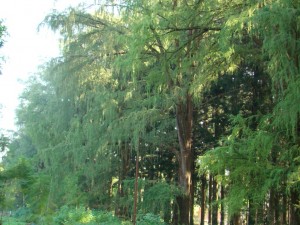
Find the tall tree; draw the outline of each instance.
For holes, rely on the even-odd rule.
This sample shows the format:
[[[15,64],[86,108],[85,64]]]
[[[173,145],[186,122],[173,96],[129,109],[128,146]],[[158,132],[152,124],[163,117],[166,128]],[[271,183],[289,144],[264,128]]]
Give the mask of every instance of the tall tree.
[[[3,46],[4,42],[4,38],[6,34],[6,29],[5,25],[4,25],[2,20],[0,18],[0,48]],[[0,63],[3,59],[3,56],[0,56]],[[0,76],[1,74],[1,63],[0,65]]]
[[[196,157],[207,152],[199,161],[205,172],[201,177],[202,225],[204,217],[205,201],[210,201],[210,223],[217,223],[218,203],[224,211],[227,207],[233,222],[237,222],[246,210],[249,224],[261,223],[263,217],[257,212],[263,212],[270,224],[276,224],[280,217],[285,223],[289,212],[290,224],[295,224],[299,217],[297,205],[299,201],[298,175],[299,165],[298,155],[299,145],[299,61],[299,35],[298,18],[299,2],[290,0],[258,1],[157,1],[126,0],[122,1],[107,1],[94,7],[71,9],[61,13],[54,12],[45,19],[45,24],[62,35],[62,56],[47,63],[35,78],[31,79],[22,96],[18,115],[23,141],[20,145],[31,142],[37,154],[34,162],[39,173],[49,175],[49,194],[47,205],[53,209],[64,204],[78,205],[83,203],[91,207],[113,210],[120,216],[134,217],[132,205],[134,193],[138,209],[163,215],[165,221],[175,224],[193,224],[194,194],[199,192],[194,169]],[[137,179],[135,194],[132,179],[134,174],[144,179]],[[149,198],[157,192],[156,204]],[[279,15],[283,18],[283,22],[273,20]],[[263,205],[269,205],[268,214]],[[221,212],[223,224],[225,212]],[[25,143],[25,136],[31,141]],[[168,198],[161,198],[165,192]]]
[[[146,83],[156,95],[165,95],[166,97],[162,110],[172,107],[170,113],[175,116],[174,125],[177,131],[178,145],[176,153],[179,167],[178,176],[178,182],[184,194],[178,197],[179,212],[180,214],[178,222],[182,224],[188,224],[192,223],[193,216],[192,198],[193,200],[192,181],[194,154],[192,148],[193,111],[194,105],[193,92],[196,92],[192,85],[199,73],[203,68],[198,65],[203,55],[199,54],[200,49],[209,48],[211,39],[220,29],[218,23],[208,23],[215,15],[207,10],[207,14],[203,13],[205,19],[200,20],[198,16],[201,10],[205,10],[200,2],[196,3],[192,1],[188,2],[179,2],[175,1],[166,3],[160,1],[154,2],[134,1],[130,1],[127,13],[127,17],[130,21],[129,25],[132,31],[129,35],[129,39],[128,58],[133,62],[132,67],[135,76],[140,76],[140,69],[141,65],[146,64],[150,70],[145,76]]]
[[[299,74],[298,51],[293,51],[299,48],[298,41],[299,27],[295,26],[297,19],[295,13],[300,5],[294,1],[269,1],[271,2],[253,4],[250,11],[243,11],[239,16],[233,17],[232,24],[228,23],[229,27],[226,32],[233,32],[229,29],[234,29],[241,39],[228,39],[228,46],[235,48],[233,59],[242,57],[248,60],[254,60],[264,71],[266,75],[257,81],[264,83],[266,76],[270,76],[273,88],[272,93],[267,95],[268,101],[275,103],[260,112],[257,107],[261,104],[257,101],[253,101],[253,107],[249,118],[236,117],[234,121],[235,125],[231,134],[225,142],[225,146],[210,152],[204,158],[209,168],[219,171],[227,170],[228,174],[223,176],[229,183],[228,204],[232,211],[238,213],[241,208],[246,206],[241,202],[237,204],[239,199],[247,200],[250,214],[248,219],[250,224],[254,224],[253,207],[261,207],[266,198],[269,206],[268,219],[268,224],[278,224],[279,217],[284,218],[287,212],[281,212],[283,216],[279,216],[278,204],[286,204],[284,200],[279,200],[279,190],[284,190],[289,193],[290,200],[293,205],[290,212],[291,219],[290,224],[296,224],[299,216],[298,208],[294,204],[300,200],[297,185],[287,186],[286,182],[298,167],[298,163],[290,163],[295,161],[296,152],[299,147],[297,130],[299,117],[299,109],[296,103],[299,99],[294,85],[298,82]],[[245,41],[259,50],[254,58],[250,51],[241,50],[238,46]],[[270,21],[278,15],[284,19],[274,23]],[[253,98],[259,95],[258,89],[253,89]],[[290,108],[292,102],[296,107]],[[257,74],[254,69],[253,77]],[[256,61],[255,58],[263,61]],[[243,184],[239,183],[243,179]],[[259,187],[261,191],[257,192]],[[214,163],[216,159],[218,163]]]

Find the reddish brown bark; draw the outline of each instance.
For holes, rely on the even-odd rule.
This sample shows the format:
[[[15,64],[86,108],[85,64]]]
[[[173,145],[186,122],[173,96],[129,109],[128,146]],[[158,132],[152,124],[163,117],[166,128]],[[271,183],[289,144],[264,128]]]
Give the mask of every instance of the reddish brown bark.
[[[192,133],[193,115],[193,111],[192,96],[187,93],[185,101],[179,101],[176,107],[176,115],[178,138],[180,150],[179,159],[179,184],[185,194],[179,197],[178,196],[179,216],[179,223],[183,225],[190,225],[190,215],[193,210],[191,210],[192,194],[192,165],[194,161],[192,151]]]

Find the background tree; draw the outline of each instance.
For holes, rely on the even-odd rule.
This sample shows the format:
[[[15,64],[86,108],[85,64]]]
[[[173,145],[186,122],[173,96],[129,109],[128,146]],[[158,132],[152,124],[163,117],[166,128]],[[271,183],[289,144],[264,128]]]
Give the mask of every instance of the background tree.
[[[11,151],[6,159],[8,165],[17,162],[17,154],[31,159],[33,171],[31,184],[17,192],[27,197],[23,200],[15,199],[31,208],[35,215],[42,215],[43,222],[35,217],[35,221],[52,224],[50,218],[47,223],[45,217],[58,219],[69,212],[91,215],[97,210],[114,211],[116,215],[138,224],[150,218],[157,224],[160,216],[166,224],[194,224],[194,207],[197,202],[201,205],[201,225],[207,213],[208,224],[240,224],[243,219],[249,224],[296,224],[299,216],[299,176],[299,102],[298,18],[299,5],[296,1],[282,0],[264,2],[256,1],[132,1],[107,1],[87,8],[81,7],[60,12],[54,12],[45,18],[44,24],[62,35],[62,55],[42,66],[36,75],[29,80],[27,87],[21,96],[21,102],[17,114],[20,132],[11,143]],[[16,187],[19,182],[15,182],[8,185]],[[200,165],[200,172],[195,170],[196,165]],[[39,196],[32,195],[39,189]],[[86,211],[80,204],[91,209]],[[283,22],[276,19],[279,14]]]
[[[4,38],[6,34],[6,29],[5,25],[4,25],[2,20],[0,18],[0,48],[3,46],[4,42]],[[3,59],[3,56],[0,56],[0,63]],[[0,76],[1,74],[1,63],[0,65]]]
[[[272,2],[253,6],[252,12],[248,17],[244,17],[243,12],[237,21],[240,21],[248,27],[250,40],[255,45],[259,46],[262,50],[258,57],[264,60],[264,64],[261,64],[265,72],[270,76],[273,88],[271,93],[268,98],[274,103],[275,107],[268,107],[270,111],[259,112],[255,106],[251,113],[251,117],[245,118],[238,116],[234,121],[235,126],[224,147],[221,147],[209,153],[203,159],[206,163],[203,164],[214,170],[222,171],[226,170],[230,173],[222,178],[229,181],[229,190],[228,197],[229,205],[236,209],[232,211],[238,213],[244,203],[236,204],[239,202],[236,197],[243,200],[248,199],[247,203],[249,207],[262,207],[264,200],[268,202],[269,207],[265,215],[268,219],[269,224],[287,223],[292,224],[296,224],[295,220],[300,215],[294,205],[291,209],[290,214],[291,221],[287,222],[287,198],[294,203],[298,202],[298,194],[295,193],[295,186],[290,186],[286,185],[287,181],[293,170],[297,168],[297,163],[292,165],[296,167],[285,166],[287,161],[293,161],[298,144],[292,137],[296,138],[295,130],[298,123],[298,108],[293,108],[291,113],[286,114],[282,113],[292,110],[284,107],[289,102],[297,101],[298,95],[294,93],[290,95],[293,86],[295,82],[299,77],[299,67],[297,61],[287,59],[292,56],[297,59],[298,55],[289,49],[299,48],[299,46],[293,44],[297,39],[296,33],[300,32],[292,24],[296,22],[297,16],[293,17],[292,11],[299,7],[295,2],[287,1],[272,1]],[[289,22],[283,24],[280,22],[271,25],[270,19],[279,12]],[[261,222],[261,218],[256,218],[256,222],[251,216],[251,208],[248,220],[250,224]],[[293,157],[288,159],[284,157],[285,153]],[[280,196],[279,192],[289,193],[288,197],[284,194]],[[282,6],[286,7],[286,10],[278,10]],[[240,186],[241,176],[243,181],[243,187]],[[289,118],[289,122],[284,119],[287,114]],[[260,187],[260,192],[253,191]],[[245,30],[242,29],[240,34],[244,34]],[[282,121],[286,121],[284,126]],[[292,42],[286,43],[287,40]],[[255,195],[259,193],[263,195]],[[263,210],[255,208],[259,211]]]

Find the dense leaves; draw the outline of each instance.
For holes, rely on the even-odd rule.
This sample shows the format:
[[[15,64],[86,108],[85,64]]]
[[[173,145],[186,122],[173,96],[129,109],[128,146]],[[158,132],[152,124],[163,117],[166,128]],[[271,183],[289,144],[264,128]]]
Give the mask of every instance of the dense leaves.
[[[299,2],[292,0],[253,1],[145,1],[125,0],[121,1],[105,1],[92,5],[49,14],[43,24],[60,33],[62,38],[61,56],[43,65],[34,77],[29,79],[25,90],[20,97],[20,103],[17,113],[19,132],[8,146],[10,150],[4,161],[6,168],[16,163],[19,156],[30,159],[31,169],[3,186],[16,188],[10,194],[10,200],[23,205],[13,206],[20,209],[29,209],[26,220],[47,224],[118,224],[123,219],[138,224],[193,224],[199,221],[203,225],[206,217],[209,224],[241,224],[244,219],[249,224],[283,224],[296,225],[300,218],[299,210],[300,196],[299,182],[300,124],[299,23]],[[201,216],[195,219],[195,206],[200,206]]]

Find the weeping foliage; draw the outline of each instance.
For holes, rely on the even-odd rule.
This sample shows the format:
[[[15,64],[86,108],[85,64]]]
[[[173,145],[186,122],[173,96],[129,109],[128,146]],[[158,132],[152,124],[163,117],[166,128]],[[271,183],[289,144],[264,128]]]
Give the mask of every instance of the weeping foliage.
[[[246,203],[247,199],[251,198],[258,204],[263,203],[270,187],[274,186],[282,182],[279,174],[284,172],[282,167],[275,168],[277,167],[270,161],[270,150],[274,147],[273,138],[273,134],[265,131],[252,131],[249,124],[253,122],[253,118],[245,119],[239,115],[235,117],[232,122],[234,126],[231,135],[224,139],[222,146],[210,151],[204,156],[199,159],[199,163],[204,171],[208,170],[212,173],[217,175],[217,177],[223,185],[228,186],[228,195],[226,201],[228,201],[229,211],[231,215],[238,212]],[[266,120],[266,118],[262,118],[261,120]]]
[[[264,60],[263,67],[272,79],[272,97],[275,107],[265,115],[257,114],[244,119],[241,115],[234,118],[230,136],[224,137],[221,146],[208,152],[205,156],[200,158],[199,164],[202,169],[211,171],[219,176],[221,182],[228,186],[228,194],[227,198],[229,210],[232,214],[237,213],[251,201],[258,207],[265,201],[272,201],[272,193],[277,192],[288,193],[293,202],[299,202],[299,191],[294,178],[299,168],[298,158],[299,152],[299,74],[299,3],[295,1],[269,1],[267,2],[258,2],[250,7],[248,11],[243,11],[236,21],[234,26],[230,25],[230,20],[226,23],[232,27],[237,29],[237,34],[243,34],[240,38],[246,38],[261,49],[255,56],[254,60]],[[238,44],[229,39],[233,48],[238,49]],[[236,50],[231,57],[235,58],[242,53]],[[278,20],[278,16],[283,19]],[[249,51],[250,57],[253,57]],[[291,223],[294,223],[292,218]]]
[[[299,182],[299,117],[300,113],[299,34],[299,2],[294,0],[244,1],[239,0],[229,1],[163,1],[125,0],[121,1],[102,1],[90,7],[71,8],[63,12],[51,12],[42,24],[61,34],[61,56],[51,60],[40,68],[36,75],[29,79],[25,90],[20,97],[21,102],[17,111],[18,123],[21,133],[12,144],[12,149],[7,158],[7,164],[13,164],[18,153],[32,158],[35,174],[22,184],[22,190],[28,194],[27,204],[35,210],[36,214],[51,214],[60,209],[54,216],[60,221],[67,219],[66,224],[88,217],[94,222],[97,217],[92,210],[85,210],[80,204],[95,209],[114,211],[120,217],[132,218],[134,189],[135,164],[138,159],[139,169],[138,208],[143,215],[138,216],[141,224],[148,220],[163,223],[159,216],[167,223],[178,223],[176,219],[179,199],[184,197],[178,183],[182,164],[181,157],[180,129],[188,128],[187,117],[183,112],[182,121],[178,120],[178,108],[187,113],[188,98],[194,108],[191,117],[191,155],[196,156],[206,153],[190,164],[198,163],[200,175],[206,179],[207,174],[225,190],[225,198],[215,199],[215,203],[203,202],[210,207],[220,204],[229,212],[228,220],[247,209],[250,216],[261,211],[271,220],[275,218],[276,204],[283,208],[290,207],[291,225],[297,216],[296,206],[300,201]],[[191,181],[198,194],[197,177],[191,165]],[[193,195],[188,204],[190,214],[193,210]],[[189,224],[193,221],[185,218],[179,221]],[[269,212],[264,209],[264,205],[270,206]],[[188,133],[181,133],[182,137],[188,137]]]
[[[111,41],[115,34],[119,34],[124,27],[123,23],[116,24],[115,20],[107,13],[96,13],[92,15],[79,11],[71,9],[67,14],[53,14],[46,18],[45,23],[49,24],[54,30],[60,30],[65,38],[62,58],[54,59],[47,64],[37,77],[32,80],[22,97],[23,101],[19,111],[19,122],[28,132],[37,148],[37,156],[43,165],[41,169],[51,176],[49,196],[47,205],[54,208],[63,204],[77,205],[83,202],[93,207],[111,207],[107,203],[113,194],[110,190],[110,181],[113,176],[117,177],[119,172],[114,169],[119,166],[120,143],[129,143],[132,149],[140,145],[139,140],[145,144],[144,135],[152,129],[157,122],[164,119],[167,114],[160,109],[155,107],[154,103],[161,105],[161,97],[146,92],[146,83],[142,80],[136,80],[118,67],[113,67],[114,59],[127,48],[124,44]],[[45,104],[40,104],[42,98]]]

